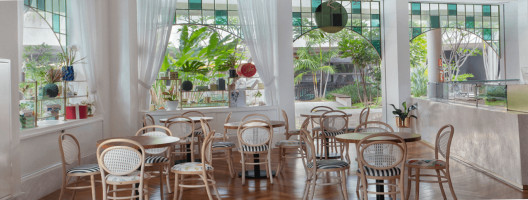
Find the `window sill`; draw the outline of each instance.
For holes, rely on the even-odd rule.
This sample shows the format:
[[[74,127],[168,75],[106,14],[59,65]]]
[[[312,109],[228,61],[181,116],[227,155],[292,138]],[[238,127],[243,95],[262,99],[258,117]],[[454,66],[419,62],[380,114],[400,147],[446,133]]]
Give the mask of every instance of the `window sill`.
[[[179,110],[169,111],[165,110],[149,111],[141,111],[142,115],[143,114],[147,113],[151,115],[156,116],[160,115],[161,116],[165,115],[180,114],[187,111],[193,110],[200,111],[204,113],[223,113],[227,111],[231,112],[235,112],[256,111],[263,111],[273,109],[277,109],[277,107],[275,106],[249,106],[245,107],[207,107],[187,108],[182,109],[184,110],[177,109]]]
[[[21,141],[36,137],[50,133],[60,131],[77,127],[101,121],[103,120],[103,116],[94,116],[96,117],[91,117],[87,119],[75,120],[67,120],[69,121],[60,120],[54,121],[52,125],[52,123],[45,124],[39,123],[39,126],[35,128],[32,128],[19,131],[21,135],[20,138]]]

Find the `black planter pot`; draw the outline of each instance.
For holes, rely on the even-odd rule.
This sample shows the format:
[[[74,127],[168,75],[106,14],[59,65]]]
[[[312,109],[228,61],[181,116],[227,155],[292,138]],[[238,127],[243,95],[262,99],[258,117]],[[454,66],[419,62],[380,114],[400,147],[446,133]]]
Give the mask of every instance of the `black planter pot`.
[[[221,78],[219,79],[218,80],[218,90],[225,90],[226,88],[226,83],[225,79]]]
[[[182,90],[187,91],[191,91],[193,88],[193,84],[192,82],[187,80],[188,81],[183,81],[181,87],[182,85]]]
[[[238,74],[236,73],[236,69],[229,69],[229,76],[230,78],[234,78],[238,77]]]
[[[43,95],[48,97],[53,98],[58,96],[59,90],[58,86],[54,83],[49,83],[44,86],[43,91],[44,92]]]

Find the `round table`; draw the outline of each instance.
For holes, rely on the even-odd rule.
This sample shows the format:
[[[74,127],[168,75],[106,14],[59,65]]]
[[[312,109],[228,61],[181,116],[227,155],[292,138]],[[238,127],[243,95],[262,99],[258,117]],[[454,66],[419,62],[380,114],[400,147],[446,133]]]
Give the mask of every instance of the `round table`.
[[[368,136],[377,133],[346,133],[348,134],[344,134],[335,136],[336,140],[343,143],[358,143],[364,138]],[[413,142],[421,140],[421,136],[422,135],[413,133],[405,132],[391,132],[394,134],[399,136],[403,138],[405,142]],[[368,140],[371,141],[392,141],[396,142],[400,140],[390,137],[385,137],[381,136],[383,137],[375,137]]]
[[[364,138],[368,136],[374,134],[378,134],[376,133],[371,133],[365,132],[367,133],[351,133],[339,135],[335,136],[336,140],[343,143],[358,143]],[[405,132],[392,132],[392,133],[401,137],[406,142],[413,142],[421,140],[421,136],[422,135],[413,133]],[[391,141],[397,142],[401,141],[392,137],[382,136],[380,137],[375,137],[368,140],[369,141]],[[385,188],[381,185],[376,185],[376,192],[383,192]],[[377,195],[377,199],[384,199],[384,195]],[[377,183],[383,183],[383,180],[376,180]]]
[[[224,124],[224,128],[229,129],[238,129],[242,122],[230,122]],[[277,128],[286,126],[284,121],[273,120],[270,120],[270,122],[272,126],[272,128]],[[252,122],[245,125],[245,126],[249,127],[249,126],[253,127],[254,126],[259,126],[266,127],[266,124],[257,122]]]
[[[315,112],[301,113],[300,116],[302,117],[315,118],[321,118],[324,113],[329,112],[327,111],[317,111]],[[342,113],[338,112],[331,112],[333,113],[328,113],[327,116],[342,115]],[[346,116],[350,117],[353,115],[350,113],[346,113],[345,112]]]
[[[159,148],[171,146],[176,144],[179,142],[180,138],[171,136],[127,136],[125,137],[118,137],[108,138],[100,140],[97,141],[97,146],[98,146],[105,141],[112,139],[128,139],[137,142],[147,149],[152,148]],[[115,142],[117,143],[106,144],[112,146],[128,145],[128,143],[123,143]]]
[[[203,119],[207,121],[211,121],[215,118],[211,117],[205,117],[194,116],[190,117],[186,117],[189,118],[195,123],[200,122],[201,119]],[[183,121],[188,121],[184,119],[186,118],[177,118],[175,119],[170,120],[171,122],[180,121],[180,122]],[[163,118],[159,120],[161,124],[162,123],[166,123],[168,120],[168,118]]]
[[[265,170],[260,170],[260,165],[254,165],[254,170],[252,171],[246,171],[244,175],[248,178],[267,178],[267,174]],[[238,129],[242,122],[230,122],[224,124],[224,128],[229,129]],[[270,120],[270,125],[271,123],[272,128],[277,128],[286,126],[284,121],[273,120]],[[243,127],[251,127],[255,126],[268,127],[265,123],[253,122],[247,124]],[[259,162],[259,154],[254,154],[254,162],[257,163]],[[271,170],[272,176],[275,176],[275,171]],[[240,177],[241,175],[242,171],[239,175]]]

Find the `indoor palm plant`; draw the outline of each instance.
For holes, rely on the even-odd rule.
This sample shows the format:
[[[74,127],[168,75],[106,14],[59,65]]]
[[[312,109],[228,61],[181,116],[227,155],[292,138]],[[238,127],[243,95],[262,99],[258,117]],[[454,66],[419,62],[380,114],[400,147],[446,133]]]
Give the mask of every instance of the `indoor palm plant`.
[[[402,128],[406,128],[410,127],[410,119],[411,117],[416,119],[417,118],[415,115],[411,115],[410,112],[417,109],[417,104],[412,105],[408,107],[406,102],[403,102],[402,105],[403,106],[403,110],[398,108],[396,108],[394,104],[390,104],[394,109],[394,111],[392,113],[396,115],[396,123],[398,127]]]

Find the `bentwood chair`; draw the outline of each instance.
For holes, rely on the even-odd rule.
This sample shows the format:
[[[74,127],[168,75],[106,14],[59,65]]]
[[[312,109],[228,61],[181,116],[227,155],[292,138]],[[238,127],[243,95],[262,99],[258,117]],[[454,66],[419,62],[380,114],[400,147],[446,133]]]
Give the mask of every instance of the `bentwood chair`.
[[[233,167],[232,156],[232,152],[235,147],[235,143],[228,141],[227,140],[227,136],[225,131],[222,135],[222,133],[218,134],[213,134],[213,138],[212,149],[213,155],[212,159],[215,160],[223,160],[227,162],[228,168],[231,178],[235,178],[235,172]],[[212,132],[208,123],[206,120],[201,119],[202,130],[205,132]],[[220,140],[221,141],[216,141],[216,140]]]
[[[311,113],[322,112],[333,111],[334,109],[330,107],[326,106],[317,106],[313,108],[312,108],[310,112]],[[320,120],[321,119],[317,119],[313,118],[312,121],[311,121],[314,126],[312,128],[312,132],[317,133],[321,131],[321,127],[319,126]]]
[[[400,137],[391,133],[376,133],[368,136],[361,140],[356,147],[359,166],[358,173],[361,178],[362,183],[360,187],[362,199],[368,199],[368,194],[385,195],[390,195],[391,199],[396,199],[397,194],[399,193],[402,200],[404,197],[404,188],[403,181],[404,175],[403,171],[405,164],[407,149],[405,141]],[[369,185],[382,186],[388,186],[389,190],[384,192],[369,191],[368,189]],[[374,141],[369,141],[372,139],[380,136],[388,137],[393,139]],[[369,183],[368,179],[375,179],[376,183]],[[385,181],[389,181],[386,184]]]
[[[335,110],[333,111],[328,111],[323,114],[320,120],[321,130],[322,130],[321,135],[321,155],[326,159],[336,158],[345,159],[350,162],[348,151],[345,151],[346,145],[337,141],[335,138],[335,136],[343,134],[348,130],[348,115],[342,111]]]
[[[370,109],[371,108],[367,107],[363,109],[362,110],[359,117],[359,124],[362,124],[368,121],[368,118],[370,114]]]
[[[166,122],[166,127],[170,130],[173,136],[180,138],[180,140],[176,146],[172,154],[176,156],[190,156],[190,162],[194,162],[195,158],[195,154],[194,149],[199,141],[195,135],[195,123],[190,118],[181,116],[177,116],[175,117],[169,118],[167,124]],[[184,158],[179,160],[185,160]]]
[[[201,145],[203,142],[204,137],[203,134],[201,125],[199,122],[195,122],[194,132],[194,136],[198,139],[197,148],[198,154],[200,154],[199,152],[201,149]],[[187,117],[206,117],[204,116],[206,115],[199,111],[187,111],[182,114],[182,116]]]
[[[300,130],[290,130],[289,127],[289,123],[287,113],[283,110],[281,110],[285,123],[285,132],[286,140],[282,140],[276,143],[276,146],[279,147],[279,163],[278,168],[276,174],[278,177],[285,163],[286,159],[289,159],[302,158],[300,150],[301,145],[301,141],[297,138],[293,139],[289,139],[293,136],[299,136],[300,134]],[[292,150],[296,152],[291,152]]]
[[[213,199],[209,186],[212,185],[218,199],[221,199],[218,191],[216,186],[216,182],[214,178],[214,170],[212,166],[212,145],[213,141],[214,131],[209,132],[209,128],[205,128],[207,129],[203,129],[205,138],[201,153],[202,161],[200,162],[189,162],[177,164],[172,167],[171,170],[175,175],[174,200],[175,200],[178,195],[178,199],[182,199],[183,188],[200,188],[205,187],[207,194],[209,200]],[[192,175],[200,177],[198,178],[186,178],[187,175]],[[201,185],[196,185],[196,181],[201,181],[204,183]]]
[[[96,164],[87,164],[81,165],[81,157],[80,146],[78,141],[74,135],[66,133],[64,133],[59,136],[59,147],[61,155],[62,165],[62,185],[60,194],[59,199],[61,200],[63,196],[65,190],[73,190],[73,199],[75,198],[76,190],[85,189],[91,188],[92,199],[96,200],[95,185],[95,176],[100,174],[99,170],[99,166]],[[82,179],[89,176],[89,181],[90,185],[84,186],[78,186],[79,183],[88,182]],[[70,183],[69,183],[71,179],[77,179]]]
[[[167,147],[162,148],[153,148],[145,149],[146,156],[145,159],[145,167],[150,168],[154,168],[152,169],[158,170],[159,174],[160,182],[160,193],[162,200],[164,195],[163,190],[163,176],[165,175],[167,187],[167,191],[171,194],[171,190],[169,178],[170,174],[169,171],[171,158],[171,149]],[[163,126],[155,125],[151,125],[142,128],[137,131],[136,136],[172,136],[171,131],[167,128]]]
[[[155,121],[152,115],[148,114],[145,114],[143,117],[143,127],[154,125],[156,125]]]
[[[306,128],[302,128],[300,137],[302,142],[304,143],[302,150],[303,163],[306,167],[307,177],[305,187],[303,194],[303,200],[309,199],[313,199],[315,192],[315,187],[318,185],[340,185],[341,191],[344,199],[348,199],[348,194],[346,185],[347,179],[346,173],[349,169],[349,165],[346,161],[331,159],[317,160],[316,156],[315,145],[311,135]],[[337,177],[328,177],[329,181],[322,183],[317,183],[319,176],[325,174],[330,174],[326,172],[336,172]],[[303,124],[307,124],[303,127],[307,127],[309,120],[307,118]],[[322,178],[322,180],[327,180],[326,178]]]
[[[451,144],[454,133],[454,127],[451,125],[444,125],[438,132],[436,137],[435,148],[435,159],[430,159],[424,158],[410,159],[406,161],[406,165],[408,168],[408,176],[407,199],[408,199],[410,194],[411,182],[414,181],[416,186],[415,199],[419,199],[419,182],[438,183],[440,187],[443,198],[447,199],[443,186],[443,183],[448,183],[450,190],[452,195],[455,200],[457,199],[451,180],[449,167],[450,149]],[[421,170],[435,170],[437,175],[431,174],[421,174]],[[438,180],[422,180],[421,177],[436,177]],[[415,172],[413,176],[412,172],[413,168]],[[441,155],[443,159],[440,158]]]
[[[368,121],[360,124],[355,128],[355,133],[384,133],[388,132],[390,133],[394,132],[393,128],[389,125],[383,122],[377,121]],[[359,196],[360,191],[361,177],[359,173],[357,173],[358,178],[357,181],[356,194]]]
[[[109,139],[100,144],[97,149],[97,158],[101,173],[103,196],[103,200],[112,199],[122,199],[139,198],[140,200],[149,199],[148,194],[148,180],[151,176],[147,173],[145,173],[145,150],[142,145],[132,140],[124,139]],[[130,191],[130,196],[124,197],[116,197],[117,193],[122,194],[126,194],[125,191]],[[132,186],[129,188],[123,188],[123,186]],[[122,146],[113,146],[115,145],[124,145]],[[112,190],[109,186],[113,186]],[[113,194],[112,197],[108,195]]]
[[[273,136],[273,129],[271,124],[269,120],[265,115],[259,114],[253,114],[246,116],[242,119],[242,123],[239,125],[237,133],[241,156],[242,172],[242,185],[245,185],[246,165],[251,165],[255,166],[258,165],[265,164],[266,168],[267,175],[270,179],[271,184],[273,184],[273,177],[271,174],[271,149],[270,149]],[[248,154],[254,156],[258,153],[260,161],[256,162],[249,159]],[[259,156],[264,155],[266,156]]]

